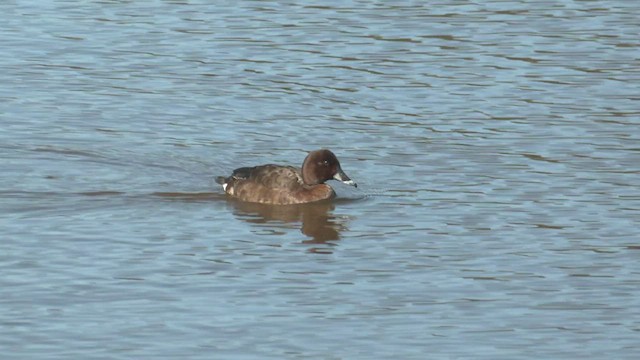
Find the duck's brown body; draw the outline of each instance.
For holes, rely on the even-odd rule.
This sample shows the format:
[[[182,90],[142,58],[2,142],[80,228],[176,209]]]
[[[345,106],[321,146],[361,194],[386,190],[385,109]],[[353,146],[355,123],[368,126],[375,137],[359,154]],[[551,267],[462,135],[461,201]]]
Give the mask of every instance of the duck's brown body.
[[[336,179],[351,185],[357,186],[341,169],[338,161],[334,154],[328,150],[319,150],[310,153],[305,160],[301,169],[295,167],[270,164],[260,166],[239,168],[234,171],[231,176],[218,178],[226,193],[242,201],[279,205],[285,205],[306,203],[330,199],[335,197],[335,191],[323,182],[330,179]]]

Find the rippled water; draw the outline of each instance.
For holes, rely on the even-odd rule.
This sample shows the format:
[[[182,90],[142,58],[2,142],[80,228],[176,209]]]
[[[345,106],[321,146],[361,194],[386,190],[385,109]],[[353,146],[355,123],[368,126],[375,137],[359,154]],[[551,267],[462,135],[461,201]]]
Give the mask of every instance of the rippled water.
[[[24,1],[0,3],[0,166],[0,351],[14,359],[246,358],[401,359],[448,358],[553,358],[634,359],[640,351],[640,192],[640,40],[640,6],[633,1],[535,1],[348,2],[196,1]],[[309,149],[332,148],[359,189],[333,184],[340,198],[330,204],[277,208],[228,201],[212,179],[237,167],[270,162],[299,165]]]

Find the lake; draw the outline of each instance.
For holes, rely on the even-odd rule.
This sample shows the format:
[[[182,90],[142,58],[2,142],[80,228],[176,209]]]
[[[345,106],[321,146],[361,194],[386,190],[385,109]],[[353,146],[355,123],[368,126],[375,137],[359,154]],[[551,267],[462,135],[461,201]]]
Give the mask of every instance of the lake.
[[[220,2],[182,0],[10,1],[0,3],[0,267],[0,352],[12,359],[515,359],[635,359],[640,351],[640,9],[635,1],[393,1],[254,1]],[[286,207],[261,206],[229,200],[214,179],[238,167],[274,163],[300,166],[308,150],[331,148],[358,188],[330,181],[339,196],[333,202]]]

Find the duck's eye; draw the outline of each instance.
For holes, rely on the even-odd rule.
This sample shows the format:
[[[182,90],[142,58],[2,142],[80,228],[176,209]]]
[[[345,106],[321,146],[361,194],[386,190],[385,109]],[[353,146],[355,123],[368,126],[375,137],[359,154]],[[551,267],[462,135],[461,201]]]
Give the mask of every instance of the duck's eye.
[[[326,166],[330,165],[328,164],[330,163],[326,160],[325,160],[321,162],[321,165]]]

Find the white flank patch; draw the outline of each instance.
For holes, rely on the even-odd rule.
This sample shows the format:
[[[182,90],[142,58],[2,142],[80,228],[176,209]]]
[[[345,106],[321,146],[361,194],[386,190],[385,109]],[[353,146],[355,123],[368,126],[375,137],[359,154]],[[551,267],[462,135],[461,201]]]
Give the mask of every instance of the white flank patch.
[[[223,190],[224,191],[226,192],[226,189],[228,185],[229,184],[226,183],[222,184]]]

